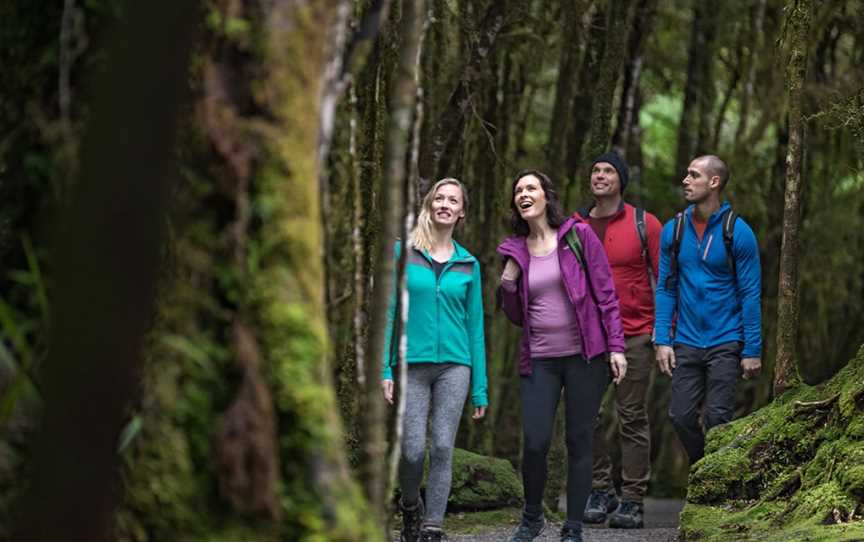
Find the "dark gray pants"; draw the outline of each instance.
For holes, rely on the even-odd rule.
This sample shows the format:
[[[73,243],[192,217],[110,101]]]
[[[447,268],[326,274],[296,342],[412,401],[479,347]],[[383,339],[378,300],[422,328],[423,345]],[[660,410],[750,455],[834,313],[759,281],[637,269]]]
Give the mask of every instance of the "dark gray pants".
[[[542,500],[547,478],[547,456],[552,440],[555,414],[563,390],[565,409],[566,442],[568,457],[567,488],[567,517],[565,527],[581,531],[584,508],[591,489],[592,465],[592,442],[593,428],[604,392],[609,381],[609,365],[604,357],[597,357],[589,363],[580,355],[556,358],[537,358],[532,360],[532,375],[520,377],[523,424],[523,462],[522,469],[525,498],[525,517],[535,518],[542,514]]]
[[[742,372],[740,365],[742,344],[738,342],[731,342],[704,349],[679,344],[675,346],[676,367],[673,371],[669,415],[680,440],[688,455],[691,465],[704,456],[705,432],[717,425],[731,421],[734,415],[736,384]],[[700,412],[703,416],[700,425]]]

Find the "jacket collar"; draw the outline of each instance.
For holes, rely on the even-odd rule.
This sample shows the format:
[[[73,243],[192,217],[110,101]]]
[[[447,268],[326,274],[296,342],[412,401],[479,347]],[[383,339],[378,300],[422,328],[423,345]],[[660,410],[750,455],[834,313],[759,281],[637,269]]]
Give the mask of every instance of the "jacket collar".
[[[476,258],[454,239],[452,241],[454,248],[454,252],[449,261],[453,263],[473,263],[477,261]],[[412,245],[412,249],[423,255],[423,257],[431,262],[432,258],[428,251],[418,249]]]
[[[719,208],[709,217],[708,222],[709,225],[719,221],[721,217],[727,210],[731,209],[731,204],[725,199],[721,204]],[[692,216],[695,211],[695,204],[691,204],[684,210],[685,214],[692,222]]]

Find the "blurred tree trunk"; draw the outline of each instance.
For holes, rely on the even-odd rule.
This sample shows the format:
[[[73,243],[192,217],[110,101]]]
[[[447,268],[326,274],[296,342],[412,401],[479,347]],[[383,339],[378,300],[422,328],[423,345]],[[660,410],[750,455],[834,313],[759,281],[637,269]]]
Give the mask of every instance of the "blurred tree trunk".
[[[169,192],[177,176],[173,144],[186,85],[189,54],[194,40],[195,5],[155,1],[133,5],[111,41],[107,65],[98,86],[97,101],[83,145],[81,180],[56,239],[56,291],[49,352],[42,371],[44,408],[41,428],[33,444],[33,456],[14,539],[29,542],[60,540],[110,541],[113,516],[117,503],[114,488],[119,457],[116,451],[126,412],[136,394],[143,347],[153,307]],[[152,40],[151,29],[158,25],[162,33],[158,41]]]
[[[192,115],[186,122],[180,143],[184,180],[176,192],[177,214],[166,264],[140,410],[140,432],[125,452],[123,507],[115,522],[117,540],[207,539],[217,535],[236,540],[320,539],[346,541],[382,539],[382,526],[367,513],[368,504],[349,472],[328,357],[329,341],[326,318],[321,189],[317,155],[322,138],[322,85],[328,63],[341,53],[333,33],[341,31],[345,6],[333,0],[301,8],[285,2],[254,5],[234,1],[206,4],[209,20],[194,66],[195,91]]]
[[[616,125],[611,142],[613,148],[623,157],[630,158],[634,153],[630,152],[631,144],[635,138],[634,131],[638,124],[638,113],[639,85],[642,72],[644,48],[646,40],[653,31],[653,22],[657,13],[657,0],[639,0],[633,20],[633,27],[630,33],[625,67]],[[632,169],[635,163],[631,160],[627,160]]]
[[[578,87],[571,111],[573,122],[567,141],[566,170],[566,184],[563,191],[562,202],[566,210],[572,209],[581,203],[586,195],[583,191],[584,184],[577,176],[583,157],[582,150],[590,134],[591,122],[598,79],[596,75],[602,62],[606,44],[606,23],[608,8],[605,1],[601,0],[594,4],[589,26],[588,37],[579,70]]]
[[[696,155],[705,153],[710,142],[710,117],[715,96],[715,82],[713,78],[713,67],[718,19],[717,15],[718,7],[707,0],[694,0],[692,26],[688,53],[687,76],[684,91],[684,101],[678,129],[678,142],[674,175],[676,179],[681,178],[690,162]]]
[[[452,167],[463,143],[465,123],[472,106],[472,100],[481,76],[484,72],[484,63],[494,48],[500,31],[504,23],[504,17],[507,3],[502,0],[490,3],[479,26],[476,44],[463,65],[461,75],[455,88],[452,92],[446,107],[437,119],[431,120],[435,127],[421,143],[419,170],[421,181],[419,194],[421,197],[436,180],[453,174]]]
[[[398,273],[394,273],[394,240],[402,234],[405,211],[408,166],[407,161],[417,87],[415,76],[417,57],[425,10],[425,1],[404,0],[399,9],[394,4],[394,20],[398,20],[399,54],[395,73],[391,79],[388,109],[389,114],[385,130],[384,180],[378,194],[378,207],[381,211],[380,239],[378,244],[371,301],[367,351],[369,355],[366,367],[364,401],[361,410],[364,428],[361,467],[367,495],[373,506],[378,524],[387,525],[385,511],[388,498],[387,492],[388,482],[385,403],[381,393],[379,360],[383,359],[388,301],[400,279],[407,248],[402,246]],[[391,339],[393,345],[399,345],[400,325],[396,327]],[[404,390],[399,389],[398,394],[403,396]]]
[[[580,52],[585,42],[582,38],[584,31],[575,32],[574,29],[584,30],[584,19],[591,0],[573,1],[564,0],[562,4],[562,11],[560,31],[561,45],[555,96],[546,151],[550,177],[562,187],[567,181],[566,153],[568,136],[571,131],[574,120],[573,111],[575,95],[578,89],[578,83]]]
[[[809,0],[790,0],[787,6],[788,14],[787,31],[788,54],[787,75],[789,94],[789,143],[786,161],[786,183],[778,298],[777,331],[777,352],[774,375],[774,391],[777,396],[798,382],[797,359],[797,345],[799,325],[798,263],[799,255],[799,239],[802,180],[801,172],[803,156],[804,128],[803,107],[803,87],[806,79],[809,32],[812,8]]]

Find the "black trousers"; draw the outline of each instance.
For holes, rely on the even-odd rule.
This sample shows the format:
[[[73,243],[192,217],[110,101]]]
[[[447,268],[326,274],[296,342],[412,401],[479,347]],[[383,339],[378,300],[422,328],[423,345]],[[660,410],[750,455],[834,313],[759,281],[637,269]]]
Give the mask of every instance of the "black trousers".
[[[592,480],[592,446],[594,421],[598,414],[603,395],[610,379],[609,365],[604,356],[588,362],[580,355],[556,358],[539,358],[532,360],[533,370],[531,375],[520,378],[523,424],[523,460],[522,471],[526,505],[525,514],[529,517],[538,517],[542,512],[542,500],[547,478],[547,456],[550,448],[557,405],[564,389],[566,441],[568,456],[567,493],[567,518],[566,527],[581,530],[581,523]]]
[[[731,421],[734,415],[736,384],[742,372],[740,364],[742,344],[738,342],[729,342],[709,348],[702,349],[679,344],[675,346],[676,367],[673,371],[669,415],[677,434],[689,457],[691,465],[704,456],[705,432],[717,425]],[[700,425],[700,413],[703,419]]]

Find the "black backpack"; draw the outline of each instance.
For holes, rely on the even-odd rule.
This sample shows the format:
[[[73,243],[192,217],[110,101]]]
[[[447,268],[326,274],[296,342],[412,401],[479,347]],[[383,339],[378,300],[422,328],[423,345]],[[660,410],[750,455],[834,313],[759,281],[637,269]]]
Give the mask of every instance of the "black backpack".
[[[679,266],[678,261],[683,234],[684,224],[684,211],[676,213],[673,234],[673,243],[670,258],[669,274],[667,275],[665,285],[667,290],[671,290],[677,288],[677,278]],[[733,241],[734,229],[738,216],[736,212],[731,208],[723,213],[722,218],[723,240],[726,251],[727,258],[727,262],[732,273],[733,278],[737,280],[737,273],[736,264],[733,251]]]

